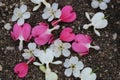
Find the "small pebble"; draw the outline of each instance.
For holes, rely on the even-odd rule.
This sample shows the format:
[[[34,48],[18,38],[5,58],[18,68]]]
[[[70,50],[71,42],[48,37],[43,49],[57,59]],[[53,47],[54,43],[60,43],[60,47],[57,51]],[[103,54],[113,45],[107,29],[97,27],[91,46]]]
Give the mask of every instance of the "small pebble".
[[[0,2],[0,7],[4,5],[2,4],[4,3]]]
[[[9,30],[13,27],[9,24],[11,23],[6,23],[4,26],[4,28],[7,30]]]
[[[6,46],[6,50],[12,50],[10,51],[14,50],[14,47],[12,47],[8,46],[7,48]]]
[[[113,40],[116,40],[117,38],[117,33],[114,33],[113,36]]]
[[[0,71],[2,71],[2,66],[0,64]]]

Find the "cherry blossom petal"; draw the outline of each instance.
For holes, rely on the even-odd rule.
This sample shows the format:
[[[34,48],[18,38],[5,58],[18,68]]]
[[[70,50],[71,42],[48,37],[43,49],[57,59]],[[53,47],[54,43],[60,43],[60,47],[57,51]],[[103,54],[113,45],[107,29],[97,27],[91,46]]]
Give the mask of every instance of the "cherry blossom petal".
[[[58,8],[58,3],[53,3],[51,9],[52,7],[53,11],[56,11]]]
[[[25,21],[24,18],[19,18],[17,22],[18,25],[23,25]]]
[[[70,56],[70,52],[71,53],[68,49],[63,49],[62,52],[62,54],[66,57]]]
[[[30,18],[30,12],[26,12],[23,14],[23,18],[26,19]]]
[[[26,12],[27,10],[27,6],[23,4],[24,5],[21,5],[20,9],[22,13]]]
[[[72,73],[72,69],[70,68],[68,69],[66,69],[64,73],[67,77],[70,77]]]

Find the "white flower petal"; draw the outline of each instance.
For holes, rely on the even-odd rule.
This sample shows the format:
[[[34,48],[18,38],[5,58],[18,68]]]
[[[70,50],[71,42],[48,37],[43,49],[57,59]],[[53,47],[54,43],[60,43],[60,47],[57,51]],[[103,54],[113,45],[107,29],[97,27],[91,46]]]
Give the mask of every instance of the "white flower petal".
[[[104,2],[109,3],[111,1],[109,0],[103,0]]]
[[[61,55],[61,50],[57,49],[56,48],[54,56],[56,57],[60,57]]]
[[[78,61],[76,64],[76,70],[80,70],[83,69],[84,65],[82,61]]]
[[[63,62],[64,67],[68,68],[69,66],[70,68],[71,63],[70,65],[69,59],[66,59],[64,63]]]
[[[88,20],[91,21],[90,18],[89,14],[87,13],[89,12],[85,12],[85,15]]]
[[[89,67],[87,67],[83,69],[81,73],[81,77],[86,78],[88,76],[89,76],[92,71],[93,70]]]
[[[65,49],[64,50],[63,48],[62,53],[65,57],[71,56],[69,55],[71,54],[69,50]]]
[[[41,0],[32,0],[30,1],[36,4],[39,4],[43,1]]]
[[[30,18],[30,12],[26,12],[23,14],[23,18],[26,19]]]
[[[70,68],[68,69],[66,69],[64,73],[67,77],[70,77],[72,73],[72,69]]]
[[[38,62],[33,62],[34,65],[38,66],[42,65]]]
[[[72,56],[69,61],[70,61],[71,64],[75,64],[78,63],[78,57],[74,56],[75,57]]]
[[[27,6],[23,4],[23,5],[20,6],[20,9],[22,13],[26,12],[27,8]]]
[[[24,19],[23,18],[19,18],[17,22],[18,25],[23,25],[24,23]]]
[[[63,44],[61,40],[58,39],[54,41],[55,46],[59,46]]]
[[[71,48],[71,44],[69,43],[64,43],[63,45],[64,49],[67,49]]]
[[[43,63],[47,64],[52,63],[52,62],[54,58],[54,57],[53,53],[51,49],[46,49],[46,53],[45,51],[42,53],[41,53],[39,58],[42,63],[45,64]]]
[[[98,30],[94,29],[95,34],[99,36],[100,36],[100,32]]]
[[[97,77],[95,73],[93,73],[89,76],[88,77],[87,79],[92,80],[96,80]]]
[[[19,17],[14,15],[12,17],[12,21],[16,21]]]
[[[24,53],[21,55],[25,58],[23,59],[29,59],[33,56],[32,55],[28,53]]]
[[[48,20],[49,22],[53,20],[54,18],[54,16],[52,14]]]
[[[108,23],[109,22],[105,19],[104,19],[102,20],[101,20],[94,25],[96,29],[101,29],[107,27]]]
[[[53,11],[56,11],[58,8],[58,3],[53,3],[52,6]]]
[[[19,15],[17,14],[22,12],[21,11],[19,8],[15,8],[13,12],[13,13],[15,16]]]
[[[42,16],[43,19],[47,19],[52,15],[48,13],[47,13],[43,13]]]
[[[100,9],[103,10],[107,9],[108,6],[107,5],[105,2],[101,2],[99,5]]]
[[[29,50],[35,50],[36,48],[36,44],[34,43],[29,43],[28,46]]]
[[[52,62],[52,64],[57,64],[55,65],[59,64],[62,64],[62,61],[54,61],[56,62]]]
[[[45,1],[47,0],[43,0],[43,4],[47,7],[45,8],[50,8],[52,6],[47,2]]]
[[[80,72],[79,70],[78,70],[74,70],[73,72],[73,76],[77,78],[78,76],[79,78]]]
[[[61,10],[59,9],[54,13],[56,14],[54,14],[56,18],[60,18],[61,14]]]
[[[102,19],[104,18],[104,13],[102,12],[97,12],[92,18],[91,20],[93,25],[94,25]]]
[[[33,8],[33,12],[34,11],[38,10],[41,5],[42,4],[39,4]]]
[[[35,49],[33,53],[33,54],[35,57],[39,57],[41,54],[42,52],[43,54],[43,50]]]
[[[54,72],[50,72],[47,74],[46,72],[45,76],[45,80],[58,80],[58,77],[56,73]]]
[[[92,1],[91,4],[92,8],[96,9],[97,8],[99,7],[99,2],[95,0],[96,1]]]

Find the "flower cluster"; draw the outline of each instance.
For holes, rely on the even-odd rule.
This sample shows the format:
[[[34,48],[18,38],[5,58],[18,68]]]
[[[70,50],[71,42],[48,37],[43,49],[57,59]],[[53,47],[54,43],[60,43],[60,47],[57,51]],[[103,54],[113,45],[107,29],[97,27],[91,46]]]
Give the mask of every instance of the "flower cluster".
[[[14,71],[17,75],[18,73],[18,77],[22,78],[26,76],[28,72],[29,63],[33,63],[35,65],[39,67],[40,71],[43,71],[41,72],[45,73],[45,80],[58,80],[58,76],[55,72],[54,73],[50,67],[50,64],[54,65],[59,65],[63,63],[63,66],[66,68],[64,74],[68,77],[70,77],[72,75],[77,78],[79,78],[82,80],[96,80],[96,75],[92,70],[90,67],[85,67],[82,61],[79,61],[78,57],[76,56],[71,56],[71,50],[73,50],[76,54],[77,52],[80,56],[84,56],[89,54],[89,50],[90,48],[94,48],[95,50],[99,50],[100,48],[99,46],[95,46],[91,45],[93,40],[91,39],[93,38],[88,35],[84,34],[79,34],[81,33],[76,34],[72,28],[70,26],[65,28],[61,30],[60,34],[56,39],[54,36],[53,31],[58,30],[60,29],[60,25],[57,25],[61,22],[65,22],[68,23],[73,22],[76,20],[77,16],[72,6],[68,5],[65,6],[61,9],[58,8],[58,3],[49,4],[46,0],[32,0],[30,1],[38,5],[34,7],[33,10],[34,11],[38,10],[42,2],[45,6],[42,16],[43,19],[47,19],[51,26],[47,23],[43,22],[39,22],[37,25],[33,26],[32,26],[28,23],[24,23],[26,18],[27,19],[30,18],[30,12],[26,12],[27,10],[27,6],[23,4],[23,5],[20,6],[20,8],[15,8],[13,12],[12,21],[14,21],[18,20],[16,24],[13,27],[13,31],[11,31],[11,36],[14,41],[18,40],[20,41],[19,44],[18,48],[21,52],[21,50],[25,51],[22,53],[23,58],[29,60],[26,62],[22,62],[18,64],[14,67]],[[91,19],[88,13],[86,12],[85,14],[87,18],[91,23],[89,24],[84,24],[82,28],[87,29],[91,26],[95,27],[94,28],[94,32],[99,36],[100,36],[100,33],[95,29],[100,29],[105,28],[108,24],[107,18],[106,20],[103,12],[97,12]],[[91,5],[92,5],[92,7],[96,8],[98,7],[97,3],[98,4],[96,0],[94,0]],[[59,58],[60,57],[65,57],[65,62],[63,62],[59,60],[55,61],[55,58]],[[28,42],[28,49],[24,49],[23,42],[23,41]],[[101,1],[100,5],[99,5],[102,10],[103,8],[103,4]],[[106,0],[102,0],[107,3],[110,1]],[[37,58],[39,61],[40,62],[35,61]],[[34,39],[34,43],[29,41],[33,41]],[[45,46],[46,44],[50,46]],[[67,57],[70,57],[69,60]],[[101,7],[102,5],[102,9]]]

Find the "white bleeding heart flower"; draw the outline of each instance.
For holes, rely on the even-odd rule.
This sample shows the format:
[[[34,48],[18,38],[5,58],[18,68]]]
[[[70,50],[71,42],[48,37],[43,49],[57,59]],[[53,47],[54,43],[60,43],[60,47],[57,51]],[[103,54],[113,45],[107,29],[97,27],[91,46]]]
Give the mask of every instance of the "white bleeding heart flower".
[[[38,57],[42,64],[50,65],[49,64],[49,63],[56,64],[61,64],[62,62],[61,61],[57,61],[53,62],[54,58],[54,53],[52,49],[50,48],[45,49],[47,50],[38,50],[38,49],[34,51],[34,56],[37,57]]]
[[[51,5],[47,2],[45,1],[47,0],[31,0],[31,3],[32,1],[35,5],[36,4],[38,5],[34,7],[33,10],[34,11],[38,10],[41,5],[42,2],[47,8],[50,8]]]
[[[58,3],[54,3],[53,2],[52,7],[48,8],[47,6],[43,11],[44,13],[42,15],[43,20],[44,19],[48,19],[49,22],[53,20],[55,18],[60,18],[61,14],[61,10],[59,9],[58,8]]]
[[[12,20],[13,21],[19,20],[17,22],[18,25],[23,25],[25,21],[25,19],[31,18],[30,17],[30,12],[26,12],[27,10],[27,6],[23,4],[23,5],[20,6],[20,8],[15,8],[13,13]]]
[[[96,80],[97,77],[95,73],[93,73],[91,68],[89,67],[85,67],[87,68],[84,68],[80,74],[80,76],[78,76],[82,79],[80,80]]]
[[[41,62],[42,63],[36,62],[33,63],[33,64],[40,67],[41,65],[46,64],[45,68],[47,69],[43,70],[43,71],[45,74],[45,80],[58,80],[58,77],[56,73],[51,71],[50,66],[49,68],[49,63],[55,64],[58,65],[56,64],[61,64],[62,62],[61,61],[57,61],[53,62],[54,58],[54,54],[53,50],[52,50],[49,48],[45,49],[47,50],[38,50],[34,51],[34,55],[39,58],[39,59]]]
[[[91,26],[95,27],[94,28],[94,32],[99,36],[100,36],[100,33],[95,29],[101,29],[107,27],[108,23],[107,19],[105,19],[105,16],[103,12],[97,12],[90,20],[90,17],[88,13],[86,11],[85,15],[87,18],[91,23],[90,24],[86,24],[82,27],[85,29],[87,29]]]

